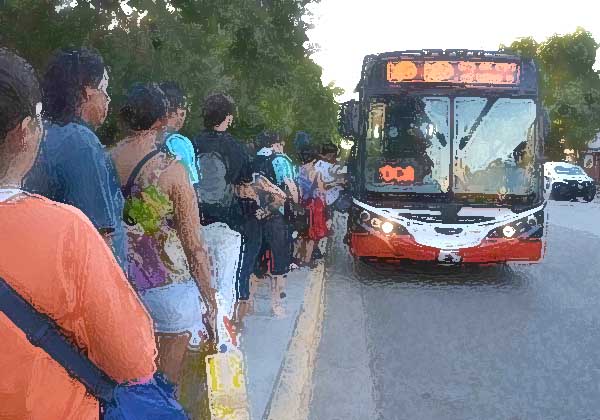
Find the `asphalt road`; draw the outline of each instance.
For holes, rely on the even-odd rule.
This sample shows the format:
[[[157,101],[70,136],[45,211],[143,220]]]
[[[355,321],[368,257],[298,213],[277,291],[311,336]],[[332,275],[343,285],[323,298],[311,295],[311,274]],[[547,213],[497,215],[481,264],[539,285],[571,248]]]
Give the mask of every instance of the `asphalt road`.
[[[315,374],[310,420],[391,419],[430,420],[443,419],[568,419],[600,419],[600,204],[550,202],[546,255],[544,261],[535,265],[462,269],[410,267],[356,267],[341,243],[334,247],[328,266],[325,315]]]

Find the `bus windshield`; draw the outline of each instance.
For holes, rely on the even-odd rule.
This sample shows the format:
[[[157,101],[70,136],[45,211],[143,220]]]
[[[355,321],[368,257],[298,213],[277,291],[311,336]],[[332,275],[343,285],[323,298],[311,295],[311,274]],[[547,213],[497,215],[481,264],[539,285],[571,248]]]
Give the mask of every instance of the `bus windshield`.
[[[463,97],[454,99],[456,133],[455,142],[454,193],[528,195],[536,191],[534,124],[536,117],[536,108],[534,100],[526,99]]]
[[[365,177],[367,191],[382,192],[445,193],[449,187],[450,146],[449,123],[450,99],[446,97],[425,97],[406,96],[374,101],[371,104],[366,142],[366,154]]]
[[[415,96],[406,95],[371,100],[366,138],[365,187],[367,191],[388,193],[444,194],[452,190],[457,196],[509,195],[526,196],[537,191],[537,178],[535,174],[535,149],[534,124],[536,117],[536,105],[532,99],[466,97]],[[450,135],[450,112],[452,106],[454,111],[454,139]]]

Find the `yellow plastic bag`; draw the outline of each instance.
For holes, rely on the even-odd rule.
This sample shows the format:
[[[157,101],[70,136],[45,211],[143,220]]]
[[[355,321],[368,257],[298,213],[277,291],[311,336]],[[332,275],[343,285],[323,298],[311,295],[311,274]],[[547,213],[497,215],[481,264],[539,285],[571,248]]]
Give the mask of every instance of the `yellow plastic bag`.
[[[206,359],[206,364],[208,388],[208,396],[211,415],[212,420],[250,420],[243,363],[243,355],[238,349],[230,348],[225,352],[207,356]]]

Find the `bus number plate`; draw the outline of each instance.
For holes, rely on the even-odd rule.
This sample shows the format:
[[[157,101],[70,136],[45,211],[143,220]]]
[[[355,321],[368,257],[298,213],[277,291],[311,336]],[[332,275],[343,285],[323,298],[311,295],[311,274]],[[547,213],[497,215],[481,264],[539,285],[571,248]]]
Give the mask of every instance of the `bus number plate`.
[[[458,250],[440,250],[439,256],[438,257],[438,261],[444,263],[460,263],[462,259],[460,255],[459,254]]]

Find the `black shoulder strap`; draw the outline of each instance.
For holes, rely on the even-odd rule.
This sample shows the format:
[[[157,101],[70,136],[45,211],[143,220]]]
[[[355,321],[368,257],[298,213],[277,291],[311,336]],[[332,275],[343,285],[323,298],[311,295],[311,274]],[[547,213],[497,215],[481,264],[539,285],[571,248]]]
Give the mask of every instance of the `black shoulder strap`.
[[[312,194],[317,190],[318,186],[318,178],[320,175],[319,171],[316,170],[316,167],[315,170],[315,175],[311,184],[310,189],[311,194]]]
[[[28,302],[19,295],[4,279],[0,278],[0,310],[20,329],[24,332],[31,344],[42,349],[57,362],[72,376],[84,385],[90,393],[100,400],[106,403],[112,403],[114,399],[114,393],[117,383],[110,378],[63,336],[56,324],[47,316],[39,312]]]
[[[130,175],[126,184],[122,189],[122,192],[125,199],[130,198],[132,188],[135,181],[141,170],[149,160],[150,160],[159,153],[164,150],[164,146],[153,150],[141,159],[138,163],[134,168]]]

